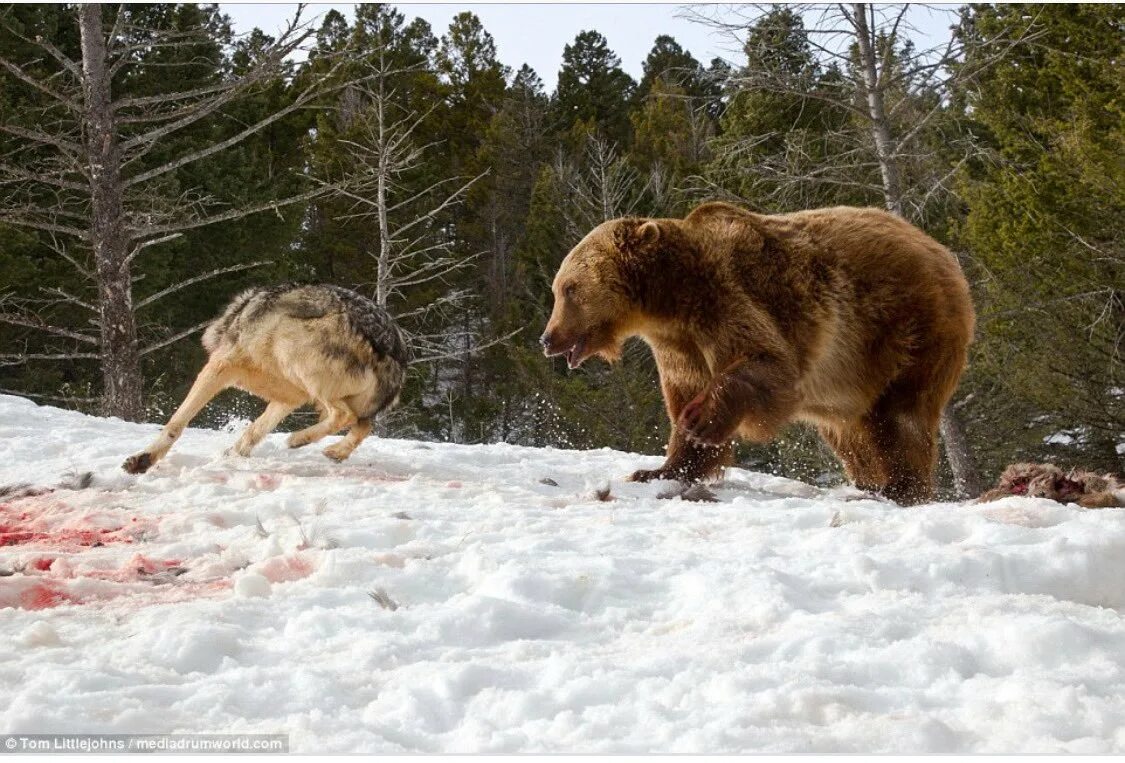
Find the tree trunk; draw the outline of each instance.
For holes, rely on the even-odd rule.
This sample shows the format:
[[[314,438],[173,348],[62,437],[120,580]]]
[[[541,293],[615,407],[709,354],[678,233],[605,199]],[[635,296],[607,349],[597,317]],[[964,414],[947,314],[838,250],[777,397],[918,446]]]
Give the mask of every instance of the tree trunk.
[[[880,168],[886,208],[899,215],[903,214],[901,184],[891,127],[886,111],[878,68],[878,53],[867,15],[871,8],[870,4],[857,3],[852,6],[853,20],[859,52],[872,135]],[[947,406],[940,419],[940,429],[947,458],[953,474],[955,488],[960,498],[976,497],[982,490],[979,473],[958,416],[951,406]]]
[[[379,252],[377,260],[376,293],[376,303],[381,307],[387,307],[389,298],[391,253],[390,228],[388,216],[387,188],[390,174],[386,125],[385,67],[380,53],[380,74],[378,80],[378,96],[376,104],[376,112],[378,136],[378,157],[376,199],[377,220],[379,235]]]
[[[940,429],[946,453],[953,475],[955,492],[959,498],[975,498],[983,492],[983,484],[963,430],[960,420],[952,406],[947,406],[940,419]]]
[[[879,80],[876,44],[866,19],[870,4],[853,4],[856,28],[856,34],[860,56],[869,115],[871,119],[871,130],[880,167],[886,205],[889,210],[902,215],[900,180],[881,87]]]
[[[140,421],[143,414],[142,382],[135,316],[132,301],[130,269],[126,259],[129,240],[123,216],[123,194],[118,137],[112,106],[101,6],[92,3],[82,5],[79,12],[83,73],[83,88],[86,131],[86,150],[90,173],[92,214],[91,239],[95,260],[99,306],[101,367],[103,376],[102,410],[105,414],[131,421]]]

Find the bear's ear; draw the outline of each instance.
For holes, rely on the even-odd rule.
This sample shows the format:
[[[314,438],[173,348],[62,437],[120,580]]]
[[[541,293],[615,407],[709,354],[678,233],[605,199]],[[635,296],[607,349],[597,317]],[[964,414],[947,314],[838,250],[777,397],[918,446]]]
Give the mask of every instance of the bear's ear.
[[[637,227],[634,235],[638,244],[643,247],[651,246],[659,241],[662,233],[658,222],[654,220],[648,220]]]
[[[659,242],[663,234],[660,223],[655,220],[625,220],[618,230],[618,245],[621,250],[626,251],[639,252],[649,250]]]

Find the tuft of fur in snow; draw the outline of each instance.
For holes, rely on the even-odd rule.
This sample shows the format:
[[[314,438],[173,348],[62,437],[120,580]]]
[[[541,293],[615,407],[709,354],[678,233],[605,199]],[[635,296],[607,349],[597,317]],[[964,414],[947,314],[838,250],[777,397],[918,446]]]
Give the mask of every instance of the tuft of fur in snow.
[[[392,611],[396,611],[400,606],[393,600],[385,590],[380,588],[368,592],[368,596],[382,608]]]

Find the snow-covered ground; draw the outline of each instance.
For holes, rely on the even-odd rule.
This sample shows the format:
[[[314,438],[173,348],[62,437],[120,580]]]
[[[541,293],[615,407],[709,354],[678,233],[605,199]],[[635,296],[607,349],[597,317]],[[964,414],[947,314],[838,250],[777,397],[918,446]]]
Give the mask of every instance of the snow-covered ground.
[[[657,498],[670,484],[632,485],[621,477],[659,459],[614,452],[429,444],[371,438],[344,464],[329,463],[315,448],[289,452],[276,434],[250,460],[223,456],[235,433],[191,430],[148,476],[126,477],[117,466],[158,429],[89,417],[0,396],[0,484],[72,485],[0,503],[0,732],[287,732],[296,751],[1125,751],[1125,510],[1090,511],[1017,497],[986,505],[940,504],[910,509],[735,469],[717,489],[717,504]],[[95,480],[81,489],[74,476],[89,469]],[[595,494],[610,479],[609,501]]]

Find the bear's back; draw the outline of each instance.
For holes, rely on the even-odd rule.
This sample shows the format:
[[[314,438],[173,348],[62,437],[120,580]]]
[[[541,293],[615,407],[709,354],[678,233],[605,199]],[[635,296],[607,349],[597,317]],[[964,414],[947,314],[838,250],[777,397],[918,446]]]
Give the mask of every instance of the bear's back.
[[[792,241],[795,235],[805,240],[819,255],[863,271],[884,272],[914,277],[963,278],[959,265],[951,252],[923,231],[897,215],[879,208],[838,206],[776,215],[758,215],[758,220],[764,231]]]

